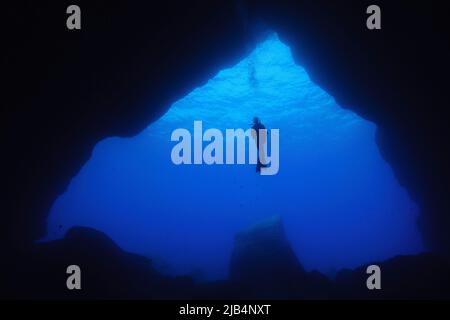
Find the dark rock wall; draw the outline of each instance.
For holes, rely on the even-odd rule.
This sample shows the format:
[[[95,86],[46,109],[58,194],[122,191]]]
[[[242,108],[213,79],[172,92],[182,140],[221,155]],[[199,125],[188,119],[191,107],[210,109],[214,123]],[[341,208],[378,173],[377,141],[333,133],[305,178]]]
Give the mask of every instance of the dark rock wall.
[[[426,240],[432,248],[449,252],[450,246],[450,214],[448,196],[449,179],[448,106],[446,90],[448,69],[448,50],[444,34],[446,29],[438,13],[443,11],[443,2],[436,1],[425,4],[421,1],[375,1],[382,9],[382,30],[370,31],[365,28],[365,9],[374,1],[302,1],[277,4],[262,5],[258,1],[255,9],[269,20],[274,29],[279,30],[282,39],[289,43],[298,62],[305,66],[312,79],[333,96],[342,106],[353,110],[363,117],[378,125],[377,142],[384,157],[392,166],[397,177],[421,208],[422,214],[420,224]]]
[[[9,25],[2,67],[7,82],[6,102],[2,107],[2,178],[2,217],[7,222],[0,224],[1,243],[25,244],[44,235],[46,218],[52,203],[65,189],[71,179],[88,159],[95,143],[109,136],[133,136],[158,117],[172,103],[209,79],[219,70],[236,62],[245,54],[242,26],[236,15],[235,5],[229,1],[208,6],[199,1],[168,1],[164,6],[141,2],[79,1],[82,12],[82,31],[70,33],[66,28],[66,9],[70,2],[43,1],[38,4],[34,1],[18,1],[13,8],[8,7],[4,14]]]
[[[108,136],[132,136],[154,120],[173,102],[203,83],[219,70],[240,60],[258,36],[258,29],[250,26],[265,25],[277,31],[282,39],[290,45],[299,63],[305,67],[314,80],[342,104],[378,125],[378,143],[386,159],[392,166],[401,183],[406,187],[422,209],[420,225],[431,248],[450,253],[450,223],[448,195],[449,171],[447,100],[447,52],[442,3],[437,1],[375,1],[382,7],[383,31],[369,32],[365,27],[365,8],[372,2],[364,1],[226,1],[220,2],[188,1],[141,2],[79,1],[83,14],[83,31],[70,33],[65,27],[67,1],[18,1],[2,10],[2,18],[8,27],[2,40],[2,76],[4,83],[1,123],[1,168],[2,172],[0,244],[8,248],[26,246],[45,233],[45,220],[52,202],[63,192],[70,180],[87,160],[95,143]]]

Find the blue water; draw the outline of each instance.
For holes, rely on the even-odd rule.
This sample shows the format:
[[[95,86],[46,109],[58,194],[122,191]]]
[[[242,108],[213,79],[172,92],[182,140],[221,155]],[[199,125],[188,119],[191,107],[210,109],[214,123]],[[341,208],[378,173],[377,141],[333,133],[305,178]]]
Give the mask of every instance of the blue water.
[[[108,138],[97,144],[90,159],[71,182],[67,191],[56,200],[48,220],[48,240],[61,238],[71,226],[88,226],[103,231],[124,249],[150,257],[162,271],[172,274],[201,274],[206,279],[226,279],[234,236],[237,232],[274,215],[282,216],[288,237],[296,254],[307,270],[316,269],[326,273],[330,270],[356,266],[369,261],[388,258],[398,254],[412,254],[423,250],[423,244],[416,225],[418,209],[397,181],[390,167],[382,158],[375,142],[375,125],[340,107],[332,97],[311,81],[305,69],[295,63],[289,48],[273,34],[243,60],[232,68],[221,71],[213,78],[173,104],[166,113],[137,136],[130,138]],[[176,143],[170,141],[172,130],[179,128],[193,129],[194,120],[202,120],[204,129],[249,128],[254,116],[258,116],[266,127],[280,129],[280,166],[278,175],[264,176],[256,174],[254,165],[173,165],[170,152]]]

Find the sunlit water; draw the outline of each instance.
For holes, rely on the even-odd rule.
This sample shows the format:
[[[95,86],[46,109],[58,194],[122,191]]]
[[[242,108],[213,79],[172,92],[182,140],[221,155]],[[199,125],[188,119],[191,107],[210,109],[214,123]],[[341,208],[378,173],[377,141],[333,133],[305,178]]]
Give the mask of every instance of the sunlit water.
[[[57,199],[49,216],[47,240],[61,238],[71,226],[88,226],[103,231],[124,249],[150,257],[161,270],[171,274],[203,274],[206,279],[226,278],[234,237],[237,232],[274,215],[282,215],[287,235],[298,257],[307,270],[316,269],[325,272],[402,254],[416,253],[423,247],[416,225],[418,209],[396,180],[390,167],[381,157],[375,142],[375,125],[340,107],[333,98],[311,81],[305,70],[294,62],[289,48],[273,35],[257,47],[248,57],[232,68],[221,71],[210,81],[173,104],[167,113],[134,138],[109,138],[98,143],[91,158],[72,181],[66,193]],[[202,120],[204,129],[250,128],[254,116],[259,116],[266,127],[280,129],[280,170],[276,176],[263,176],[256,174],[254,165],[174,165],[171,160],[171,150],[176,143],[170,141],[172,130],[179,128],[193,129],[193,120]]]

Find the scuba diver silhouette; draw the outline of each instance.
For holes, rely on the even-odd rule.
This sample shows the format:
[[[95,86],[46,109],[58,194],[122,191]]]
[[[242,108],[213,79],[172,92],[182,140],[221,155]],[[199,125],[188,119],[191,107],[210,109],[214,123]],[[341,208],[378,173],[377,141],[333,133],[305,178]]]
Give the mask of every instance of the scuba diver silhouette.
[[[263,125],[258,117],[254,117],[253,120],[252,132],[252,136],[255,141],[258,152],[256,171],[257,172],[261,172],[261,168],[267,167],[267,162],[265,158],[265,153],[264,148],[266,144],[267,140],[267,131],[264,135],[262,131],[261,134],[259,130],[264,130],[266,129],[264,125]]]

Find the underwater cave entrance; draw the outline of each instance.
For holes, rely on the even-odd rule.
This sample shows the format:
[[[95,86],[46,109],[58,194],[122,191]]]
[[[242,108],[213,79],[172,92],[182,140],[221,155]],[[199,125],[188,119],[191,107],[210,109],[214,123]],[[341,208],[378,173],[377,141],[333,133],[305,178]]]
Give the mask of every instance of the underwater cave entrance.
[[[375,125],[340,107],[333,98],[311,81],[306,71],[294,62],[290,49],[273,34],[257,46],[253,52],[234,67],[223,70],[205,84],[173,104],[165,114],[134,138],[108,138],[98,143],[91,158],[71,183],[66,193],[57,199],[49,216],[47,240],[60,238],[73,226],[88,226],[106,233],[125,250],[148,256],[163,270],[171,274],[203,273],[207,279],[226,278],[234,237],[237,232],[277,214],[282,217],[288,238],[297,256],[307,270],[316,269],[325,273],[342,268],[352,268],[366,262],[385,259],[398,254],[412,254],[422,250],[421,238],[416,225],[418,209],[396,180],[388,164],[382,159],[375,141]],[[170,141],[171,133],[178,128],[191,128],[195,120],[201,120],[205,128],[216,128],[224,131],[228,128],[250,128],[253,116],[258,116],[267,127],[280,129],[279,174],[272,176],[259,176],[253,167],[246,165],[197,165],[175,166],[170,159],[174,142]]]

